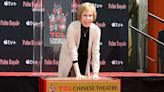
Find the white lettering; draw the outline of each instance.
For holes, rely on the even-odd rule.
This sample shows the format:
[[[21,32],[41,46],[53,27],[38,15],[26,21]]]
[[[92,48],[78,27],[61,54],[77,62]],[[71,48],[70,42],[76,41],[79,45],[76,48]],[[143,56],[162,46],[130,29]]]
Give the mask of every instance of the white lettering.
[[[113,60],[111,61],[112,65],[123,65],[124,62],[120,60]]]
[[[111,26],[114,28],[122,28],[124,26],[123,23],[120,23],[115,22],[111,23]]]
[[[16,20],[17,21],[9,20],[0,20],[0,26],[8,26],[15,27],[20,26],[20,21]]]
[[[96,25],[100,27],[101,28],[105,28],[106,27],[106,23],[105,22],[99,23],[101,22],[96,22]]]
[[[122,4],[116,3],[117,4],[109,3],[108,4],[108,8],[111,9],[116,9],[120,10],[127,9],[127,5],[126,4]]]
[[[108,46],[115,47],[113,46],[123,47],[127,46],[127,42],[123,41],[122,42],[118,41],[108,41]]]
[[[22,45],[29,46],[36,46],[39,45],[37,46],[42,45],[41,41],[29,40],[22,40]]]
[[[4,45],[15,45],[16,43],[17,42],[13,40],[9,40],[5,39],[3,42]]]
[[[16,6],[18,4],[16,2],[6,1],[8,0],[4,1],[4,6]]]

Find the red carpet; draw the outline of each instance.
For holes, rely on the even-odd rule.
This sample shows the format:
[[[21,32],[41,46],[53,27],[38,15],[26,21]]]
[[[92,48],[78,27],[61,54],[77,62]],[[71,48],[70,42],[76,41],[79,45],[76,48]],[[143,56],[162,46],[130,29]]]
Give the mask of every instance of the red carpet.
[[[107,72],[103,73],[100,73],[100,76],[104,76],[115,77],[144,77],[149,76],[147,77],[154,76],[164,76],[164,74],[154,73],[147,73],[133,72]]]
[[[154,73],[147,73],[133,72],[102,72],[101,71],[100,76],[105,77],[109,76],[110,77],[145,77],[148,76],[146,77],[153,76],[164,76],[164,74]],[[57,76],[57,73],[51,72],[42,72],[44,73],[38,72],[34,72],[36,73],[30,72],[0,72],[0,76]]]

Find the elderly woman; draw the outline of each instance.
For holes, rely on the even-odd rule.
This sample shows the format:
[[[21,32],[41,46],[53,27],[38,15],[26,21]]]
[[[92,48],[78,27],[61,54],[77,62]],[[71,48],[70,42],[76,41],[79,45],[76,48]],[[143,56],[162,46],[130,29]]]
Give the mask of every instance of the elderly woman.
[[[66,40],[62,46],[60,54],[59,63],[58,73],[58,77],[71,77],[76,76],[76,78],[80,78],[80,79],[88,77],[95,79],[99,78],[100,62],[100,40],[101,32],[100,28],[93,23],[96,19],[97,15],[95,6],[92,3],[86,2],[82,4],[81,4],[77,12],[77,19],[79,19],[75,21],[70,24],[67,31],[67,35]],[[92,74],[90,77],[90,64],[92,67]]]

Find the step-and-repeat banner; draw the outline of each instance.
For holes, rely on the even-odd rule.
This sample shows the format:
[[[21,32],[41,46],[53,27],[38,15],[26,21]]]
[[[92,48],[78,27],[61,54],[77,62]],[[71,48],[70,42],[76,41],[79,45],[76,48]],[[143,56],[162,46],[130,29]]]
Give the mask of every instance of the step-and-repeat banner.
[[[1,0],[0,3],[0,36],[0,72],[33,72],[36,68],[36,71],[47,72],[57,72],[58,62],[60,49],[66,36],[68,26],[72,21],[76,19],[76,11],[80,3],[88,1],[94,3],[97,9],[98,16],[95,22],[101,29],[102,34],[101,35],[101,72],[116,71],[126,71],[128,64],[127,42],[128,34],[128,8],[127,3],[128,5],[128,0],[42,0],[44,1],[38,0]],[[38,70],[37,66],[41,66]],[[38,7],[42,7],[41,9]]]
[[[32,20],[33,20],[31,7],[32,5],[31,0],[0,0],[0,69],[1,67],[0,71],[5,72],[10,72],[19,71],[17,72],[26,71],[32,71],[33,50],[33,46],[35,43],[35,41],[33,39],[33,35]]]
[[[97,19],[95,23],[101,28],[101,34],[102,32],[101,39],[101,43],[102,41],[101,48],[101,71],[125,71],[127,70],[128,58],[127,47],[128,43],[127,38],[128,40],[128,5],[127,7],[128,0],[82,0],[83,2],[87,1],[92,2],[94,3],[97,9],[98,15]]]

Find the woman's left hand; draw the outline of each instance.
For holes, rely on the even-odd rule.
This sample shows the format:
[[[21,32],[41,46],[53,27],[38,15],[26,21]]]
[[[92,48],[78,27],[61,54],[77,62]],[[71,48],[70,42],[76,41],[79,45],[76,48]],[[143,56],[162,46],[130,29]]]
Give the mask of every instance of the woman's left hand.
[[[99,73],[94,73],[91,77],[91,79],[99,79],[100,78],[98,74]]]

